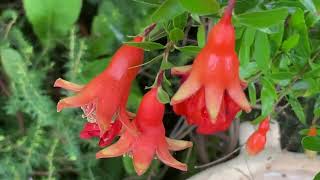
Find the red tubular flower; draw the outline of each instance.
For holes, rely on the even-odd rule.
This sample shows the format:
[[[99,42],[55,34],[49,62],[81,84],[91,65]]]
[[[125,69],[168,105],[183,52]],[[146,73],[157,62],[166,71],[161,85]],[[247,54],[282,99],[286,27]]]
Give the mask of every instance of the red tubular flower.
[[[236,115],[241,109],[230,97],[227,93],[224,94],[220,109],[218,114],[215,120],[210,120],[206,107],[205,100],[205,92],[203,88],[202,88],[189,98],[182,102],[173,105],[173,108],[176,114],[180,115],[185,116],[189,124],[198,126],[197,132],[201,134],[211,134],[219,132],[224,131],[229,127]],[[182,83],[187,78],[191,69],[191,66],[185,66],[181,67],[176,67],[171,69],[172,74],[182,76]],[[242,83],[242,86],[246,87],[245,83]]]
[[[266,143],[266,135],[269,130],[269,117],[268,117],[260,123],[258,130],[255,131],[248,139],[246,145],[246,149],[249,155],[256,155],[261,152],[264,148]]]
[[[97,123],[90,123],[90,122],[85,123],[83,130],[80,132],[80,138],[82,138],[82,139],[89,139],[93,137],[100,137],[99,144],[100,147],[104,147],[111,144],[113,142],[113,139],[120,133],[122,127],[122,125],[120,121],[115,121],[114,123],[111,123],[109,130],[105,132],[104,134],[100,137],[100,129]]]
[[[119,140],[114,144],[98,152],[96,155],[97,158],[107,158],[120,156],[129,153],[133,158],[134,168],[138,175],[142,175],[146,171],[150,165],[152,160],[156,155],[162,162],[169,166],[185,171],[187,170],[187,166],[173,158],[169,151],[169,150],[176,151],[182,150],[192,146],[192,143],[188,141],[176,140],[165,137],[165,129],[162,122],[163,116],[164,116],[165,106],[158,101],[157,96],[157,92],[158,88],[153,88],[144,96],[138,110],[136,118],[132,122],[133,126],[136,128],[139,133],[134,136],[127,128],[121,136]]]
[[[231,23],[232,10],[234,6],[234,0],[231,0],[227,9],[223,17],[212,29],[209,33],[208,42],[198,55],[195,60],[190,71],[190,75],[188,77],[178,90],[171,100],[171,104],[173,105],[184,102],[189,99],[194,95],[199,94],[204,96],[204,102],[209,118],[212,123],[216,123],[218,115],[224,103],[226,107],[228,103],[226,101],[225,96],[229,96],[231,100],[241,108],[247,112],[251,111],[251,108],[241,87],[241,81],[239,77],[239,61],[235,50],[235,34],[234,29]]]
[[[57,79],[53,87],[59,87],[76,92],[75,96],[65,98],[59,101],[57,105],[57,110],[59,113],[62,109],[67,108],[81,107],[84,112],[84,116],[88,118],[89,121],[95,122],[98,124],[100,131],[100,136],[103,136],[105,132],[109,129],[111,122],[116,119],[118,115],[126,111],[126,105],[132,81],[136,76],[140,68],[135,68],[129,69],[130,67],[139,65],[143,62],[144,54],[143,49],[126,45],[123,45],[114,55],[108,67],[100,74],[84,86],[75,84],[61,79]],[[134,42],[141,42],[144,37],[137,36],[134,40]],[[126,127],[130,122],[123,122],[127,119],[125,118],[121,119]]]

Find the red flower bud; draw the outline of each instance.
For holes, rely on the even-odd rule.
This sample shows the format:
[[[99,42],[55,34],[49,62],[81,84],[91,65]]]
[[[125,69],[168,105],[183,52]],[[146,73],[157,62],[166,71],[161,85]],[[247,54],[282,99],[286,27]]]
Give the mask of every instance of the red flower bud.
[[[266,135],[269,129],[269,118],[268,116],[265,120],[260,123],[259,127],[248,139],[246,145],[246,149],[249,155],[256,155],[261,152],[264,148],[266,143]]]
[[[97,158],[108,158],[112,157],[121,156],[128,153],[133,157],[134,168],[138,175],[141,175],[147,170],[155,156],[164,163],[169,166],[185,171],[187,170],[187,166],[173,158],[169,151],[169,150],[176,151],[185,149],[192,146],[191,142],[179,140],[170,139],[165,137],[165,129],[163,125],[162,121],[164,114],[165,106],[157,100],[157,88],[153,88],[146,94],[144,96],[138,110],[136,118],[132,122],[133,125],[139,133],[135,135],[135,134],[130,133],[129,129],[125,129],[125,131],[117,142],[106,148],[98,152],[96,155]]]

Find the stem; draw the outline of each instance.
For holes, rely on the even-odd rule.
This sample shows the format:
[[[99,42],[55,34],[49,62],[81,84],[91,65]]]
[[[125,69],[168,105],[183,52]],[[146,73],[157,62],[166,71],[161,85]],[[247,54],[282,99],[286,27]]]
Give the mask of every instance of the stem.
[[[224,12],[223,19],[223,20],[228,22],[231,21],[232,13],[233,10],[235,6],[236,0],[229,0],[228,5]]]
[[[156,27],[156,23],[153,23],[147,27],[144,31],[143,33],[143,37],[144,37],[148,36],[151,31]]]

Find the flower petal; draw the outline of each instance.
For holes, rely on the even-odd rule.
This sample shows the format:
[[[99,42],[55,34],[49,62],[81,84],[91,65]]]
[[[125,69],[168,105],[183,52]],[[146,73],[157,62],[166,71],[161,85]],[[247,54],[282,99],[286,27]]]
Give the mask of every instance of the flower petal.
[[[124,154],[129,151],[130,151],[130,147],[133,141],[133,137],[128,133],[127,132],[123,134],[117,142],[106,148],[102,150],[95,154],[97,159],[102,158],[107,158],[120,156]]]
[[[251,111],[251,108],[249,102],[247,100],[246,96],[243,91],[240,84],[238,83],[232,83],[232,84],[227,90],[227,91],[229,95],[235,103],[237,103],[241,108],[242,109],[246,111],[247,113]]]
[[[100,128],[101,137],[110,127],[110,123],[111,125],[112,120],[116,114],[118,109],[118,105],[117,104],[116,99],[108,99],[110,100],[99,99],[97,106],[96,114],[97,122]]]
[[[176,93],[171,100],[171,105],[173,105],[181,102],[188,98],[194,94],[201,88],[201,84],[196,74],[195,73],[191,73],[191,74],[187,79],[180,87]]]
[[[64,80],[61,78],[60,78],[56,80],[54,84],[54,87],[58,87],[68,90],[75,92],[78,92],[82,90],[84,86],[83,85],[79,85],[68,81]]]
[[[133,158],[133,162],[134,168],[136,172],[139,176],[145,173],[145,172],[149,167],[155,154],[155,146],[151,144],[150,143],[150,138],[148,142],[147,138],[141,138],[143,139],[139,139],[139,141],[135,144],[133,149],[132,152]]]
[[[63,99],[58,102],[57,107],[57,112],[60,112],[62,109],[67,108],[78,107],[83,106],[89,103],[93,100],[93,97],[90,96],[85,93],[81,93],[81,92],[74,96],[68,97]]]
[[[157,156],[161,161],[167,165],[172,167],[183,171],[187,171],[187,165],[176,160],[169,152],[168,147],[165,142],[159,144],[157,149],[156,152]]]
[[[224,93],[224,89],[216,85],[210,85],[205,87],[205,97],[206,107],[209,114],[210,120],[213,122],[211,123],[215,123],[217,117],[220,109],[223,98]]]
[[[192,66],[193,65],[185,65],[187,66],[183,66],[175,67],[171,68],[171,74],[174,75],[187,75],[191,72]]]
[[[193,143],[189,141],[179,140],[172,139],[170,138],[166,138],[167,143],[168,145],[168,149],[172,151],[178,151],[183,150],[185,149],[193,146]]]

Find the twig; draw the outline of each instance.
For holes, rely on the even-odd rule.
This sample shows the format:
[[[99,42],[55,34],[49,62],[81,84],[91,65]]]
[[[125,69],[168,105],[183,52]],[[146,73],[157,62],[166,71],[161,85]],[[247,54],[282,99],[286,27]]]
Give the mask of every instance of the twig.
[[[197,169],[209,167],[219,163],[222,162],[230,157],[241,149],[243,145],[241,146],[240,146],[230,153],[225,156],[221,158],[206,164],[196,166],[193,168]]]

